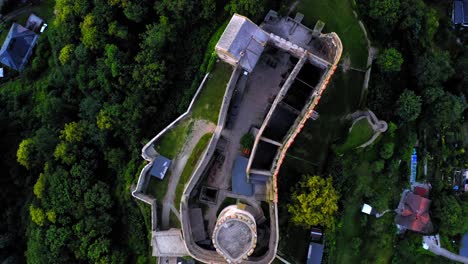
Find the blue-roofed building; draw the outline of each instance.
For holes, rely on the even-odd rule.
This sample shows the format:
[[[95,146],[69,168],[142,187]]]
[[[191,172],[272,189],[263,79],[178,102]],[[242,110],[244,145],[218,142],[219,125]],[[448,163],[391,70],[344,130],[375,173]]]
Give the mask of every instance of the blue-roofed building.
[[[309,245],[308,253],[307,258],[307,264],[321,264],[323,255],[324,248],[323,244],[322,244],[311,242]]]
[[[246,167],[247,169],[248,158],[239,155],[235,160],[232,172],[232,192],[238,194],[248,196],[252,196],[253,194],[253,184],[249,183],[247,178]]]
[[[22,71],[23,70],[31,55],[34,47],[37,41],[38,35],[32,31],[16,23],[13,23],[0,51],[0,62],[8,67],[18,71]]]
[[[154,161],[153,160],[153,165],[150,172],[152,176],[162,180],[164,177],[171,163],[171,160],[165,157],[160,155],[161,156],[156,157]]]
[[[454,0],[453,3],[452,22],[456,25],[460,25],[464,27],[468,27],[468,0]]]

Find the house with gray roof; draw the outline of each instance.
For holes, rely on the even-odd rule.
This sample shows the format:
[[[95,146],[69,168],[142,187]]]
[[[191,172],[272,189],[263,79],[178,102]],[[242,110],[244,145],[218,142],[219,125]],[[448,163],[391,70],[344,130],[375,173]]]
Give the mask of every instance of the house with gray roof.
[[[216,51],[219,57],[228,63],[234,66],[239,66],[247,72],[252,72],[262,53],[267,43],[269,36],[266,32],[246,17],[236,14],[235,13],[222,35],[215,48]]]
[[[18,71],[22,71],[27,63],[31,55],[38,38],[38,35],[32,31],[16,23],[13,23],[0,51],[0,62],[6,66],[13,69]]]

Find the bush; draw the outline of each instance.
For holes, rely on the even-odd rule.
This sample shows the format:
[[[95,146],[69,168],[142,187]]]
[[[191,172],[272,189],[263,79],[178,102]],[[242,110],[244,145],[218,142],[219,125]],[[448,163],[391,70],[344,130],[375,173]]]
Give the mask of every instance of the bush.
[[[249,133],[247,133],[243,135],[240,141],[241,146],[244,148],[251,149],[254,143],[255,139],[253,135]]]
[[[380,156],[384,159],[388,159],[392,157],[394,152],[394,143],[390,142],[391,143],[385,143],[382,147],[380,151]]]
[[[372,165],[372,168],[373,172],[378,173],[382,171],[384,169],[385,163],[383,160],[379,160],[375,161]]]
[[[377,63],[382,71],[387,72],[396,72],[400,71],[402,63],[404,61],[402,56],[400,52],[394,48],[390,48],[385,50],[379,55],[377,59]]]

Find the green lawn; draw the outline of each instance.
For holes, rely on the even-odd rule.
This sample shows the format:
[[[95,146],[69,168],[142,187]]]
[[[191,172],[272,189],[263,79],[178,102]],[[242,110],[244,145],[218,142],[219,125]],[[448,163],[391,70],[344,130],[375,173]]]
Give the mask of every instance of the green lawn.
[[[350,150],[354,149],[370,140],[374,134],[374,132],[371,126],[366,118],[363,118],[356,122],[351,128],[351,130],[347,137],[345,142],[341,145],[336,148],[336,153],[343,153]]]
[[[203,88],[199,97],[195,103],[192,114],[193,118],[198,119],[203,119],[211,122],[215,124],[217,123],[218,117],[222,103],[227,84],[229,80],[233,70],[231,66],[223,62],[218,62],[214,67]]]
[[[179,220],[172,210],[170,213],[169,224],[169,226],[172,228],[181,228],[181,225]],[[178,206],[175,207],[178,208]]]
[[[190,133],[193,125],[193,121],[187,119],[182,121],[178,124],[172,129],[162,136],[162,138],[156,142],[155,147],[156,151],[162,155],[172,159],[176,157],[185,142],[186,138]]]
[[[305,15],[303,23],[311,28],[315,25],[316,21],[320,20],[326,23],[324,30],[324,32],[336,32],[339,36],[342,42],[344,50],[343,51],[342,58],[349,56],[352,66],[358,68],[365,69],[367,64],[367,59],[368,55],[367,44],[364,33],[360,27],[357,20],[352,13],[353,9],[350,0],[302,0],[298,6],[297,10]]]
[[[182,195],[186,184],[189,180],[198,162],[201,157],[203,152],[206,148],[212,136],[212,133],[208,133],[203,135],[193,150],[187,162],[178,182],[175,193],[175,198],[174,205],[180,205]]]
[[[158,202],[162,201],[167,191],[168,187],[169,179],[171,175],[169,171],[165,176],[163,180],[160,180],[150,175],[150,179],[146,193],[154,197]]]

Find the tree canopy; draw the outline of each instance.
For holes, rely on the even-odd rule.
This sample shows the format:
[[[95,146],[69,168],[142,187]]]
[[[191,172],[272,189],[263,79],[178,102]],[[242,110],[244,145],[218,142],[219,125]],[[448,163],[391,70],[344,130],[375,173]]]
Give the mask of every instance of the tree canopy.
[[[396,72],[400,71],[402,63],[403,63],[403,58],[400,52],[394,48],[390,48],[385,50],[378,56],[377,60],[377,64],[381,67],[382,71],[387,72]]]
[[[416,120],[419,116],[421,112],[421,97],[416,95],[413,91],[405,89],[403,92],[400,96],[397,102],[397,114],[404,122]]]
[[[325,178],[318,176],[304,176],[302,181],[298,183],[296,188],[292,195],[292,203],[288,205],[288,210],[292,216],[292,221],[296,224],[307,228],[311,226],[320,225],[330,228],[334,226],[334,215],[338,208],[337,204],[339,197],[338,192],[333,187],[331,177],[325,179]]]

